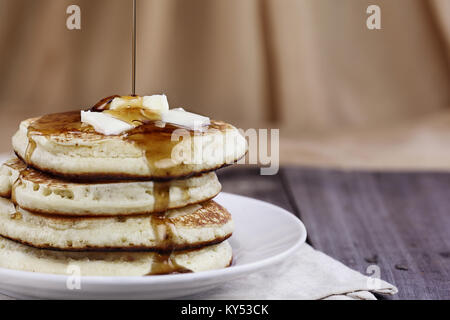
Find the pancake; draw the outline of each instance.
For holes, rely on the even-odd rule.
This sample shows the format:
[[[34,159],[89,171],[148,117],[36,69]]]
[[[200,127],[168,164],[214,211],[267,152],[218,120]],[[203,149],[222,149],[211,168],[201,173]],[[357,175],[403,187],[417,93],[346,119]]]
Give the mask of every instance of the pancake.
[[[17,155],[29,165],[37,169],[57,176],[86,181],[128,179],[153,180],[165,180],[188,176],[210,171],[235,162],[244,156],[247,149],[246,140],[235,127],[224,122],[214,121],[203,131],[194,131],[168,124],[162,127],[155,122],[149,122],[118,136],[106,136],[95,131],[91,126],[81,123],[79,111],[48,115],[39,118],[29,119],[22,122],[18,131],[12,138],[13,147]]]
[[[0,167],[0,196],[6,198],[12,197],[12,200],[22,208],[36,212],[47,214],[74,215],[119,215],[146,214],[165,211],[169,209],[178,208],[191,204],[199,203],[212,198],[220,192],[221,186],[214,172],[206,173],[194,177],[163,182],[143,181],[107,183],[77,183],[55,178],[31,168],[27,168],[26,164],[16,158],[8,161]]]
[[[231,236],[234,226],[229,212],[218,204],[211,200],[200,204],[191,205],[178,209],[173,209],[161,214],[118,217],[74,217],[36,214],[16,206],[8,199],[0,198],[0,235],[7,238],[38,248],[45,248],[59,250],[81,251],[130,250],[139,251],[148,250],[165,251],[190,249],[221,242]]]
[[[197,272],[222,268],[230,266],[232,258],[232,249],[227,241],[195,250],[185,251],[179,251],[166,255],[150,252],[67,252],[37,249],[0,237],[0,267],[11,269],[35,272],[70,275],[77,273],[82,276],[140,276],[154,274],[164,274],[182,272]]]

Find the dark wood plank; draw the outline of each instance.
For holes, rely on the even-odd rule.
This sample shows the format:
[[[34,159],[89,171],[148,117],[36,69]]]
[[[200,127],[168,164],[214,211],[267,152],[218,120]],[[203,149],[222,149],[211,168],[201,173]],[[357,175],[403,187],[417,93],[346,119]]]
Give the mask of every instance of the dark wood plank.
[[[283,185],[280,175],[266,176],[261,176],[259,168],[253,167],[248,167],[233,166],[216,171],[223,188],[222,191],[246,196],[262,200],[279,206],[295,214],[295,209],[292,207]]]
[[[414,299],[450,299],[450,174],[404,173],[372,173],[292,168],[281,169],[281,175],[291,189],[293,197],[309,233],[309,238],[314,247],[341,261],[350,267],[364,273],[370,264],[376,264],[380,267],[382,278],[396,285],[400,293],[393,298]]]

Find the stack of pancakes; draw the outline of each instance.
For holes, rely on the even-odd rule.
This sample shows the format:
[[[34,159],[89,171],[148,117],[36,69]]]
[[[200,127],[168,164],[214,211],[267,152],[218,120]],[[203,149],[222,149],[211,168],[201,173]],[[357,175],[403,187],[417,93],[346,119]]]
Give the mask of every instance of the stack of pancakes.
[[[233,233],[233,222],[228,211],[212,200],[220,192],[221,187],[214,170],[231,163],[246,155],[246,142],[235,127],[220,121],[212,121],[209,127],[216,130],[189,131],[187,138],[174,141],[172,134],[178,128],[169,124],[162,126],[152,122],[138,127],[125,135],[105,136],[80,121],[80,112],[49,115],[23,121],[13,139],[13,147],[17,157],[4,163],[0,169],[0,267],[38,272],[67,274],[70,266],[77,265],[82,275],[143,275],[201,271],[227,267],[232,261],[231,247],[226,240]],[[200,150],[200,161],[189,162],[183,157],[174,158],[172,153],[187,154],[200,144],[221,151],[213,155]]]

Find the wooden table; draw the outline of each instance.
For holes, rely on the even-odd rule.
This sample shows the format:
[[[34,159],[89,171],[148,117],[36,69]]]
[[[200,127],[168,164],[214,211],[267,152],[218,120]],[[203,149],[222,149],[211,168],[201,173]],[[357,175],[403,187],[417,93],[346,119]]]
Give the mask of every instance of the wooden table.
[[[294,213],[304,222],[308,231],[308,242],[315,248],[342,262],[348,266],[365,274],[368,266],[375,264],[380,268],[381,278],[397,286],[400,293],[392,297],[378,296],[378,298],[401,299],[450,299],[450,174],[442,173],[396,173],[352,172],[294,167],[284,167],[276,176],[261,176],[257,168],[231,167],[217,172],[224,191],[254,197],[280,206]]]

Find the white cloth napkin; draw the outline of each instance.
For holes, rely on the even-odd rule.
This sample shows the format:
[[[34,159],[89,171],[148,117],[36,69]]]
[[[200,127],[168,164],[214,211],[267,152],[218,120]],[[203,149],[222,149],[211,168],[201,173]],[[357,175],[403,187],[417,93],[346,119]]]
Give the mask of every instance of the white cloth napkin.
[[[391,295],[398,292],[396,287],[380,279],[369,277],[347,267],[338,261],[314,249],[305,243],[297,252],[286,261],[263,271],[256,272],[244,278],[232,281],[224,285],[203,293],[188,297],[192,299],[340,299],[363,300],[376,300],[375,296],[371,292]]]

